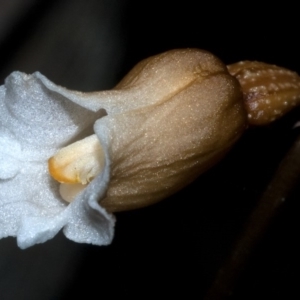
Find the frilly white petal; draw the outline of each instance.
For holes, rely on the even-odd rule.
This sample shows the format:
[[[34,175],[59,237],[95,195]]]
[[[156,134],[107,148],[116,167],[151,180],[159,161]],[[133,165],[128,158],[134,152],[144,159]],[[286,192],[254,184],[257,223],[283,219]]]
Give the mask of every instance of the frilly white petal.
[[[5,85],[0,87],[0,233],[0,237],[16,236],[19,247],[25,248],[52,238],[61,228],[68,238],[77,242],[101,245],[109,244],[113,238],[115,218],[98,205],[99,196],[104,195],[107,188],[109,177],[109,158],[103,172],[83,191],[76,198],[74,202],[69,205],[62,201],[58,191],[58,183],[51,178],[48,172],[47,161],[58,149],[92,131],[93,124],[104,112],[89,107],[85,108],[86,97],[82,93],[71,92],[54,84],[39,73],[28,75],[18,72],[14,72],[5,80]]]

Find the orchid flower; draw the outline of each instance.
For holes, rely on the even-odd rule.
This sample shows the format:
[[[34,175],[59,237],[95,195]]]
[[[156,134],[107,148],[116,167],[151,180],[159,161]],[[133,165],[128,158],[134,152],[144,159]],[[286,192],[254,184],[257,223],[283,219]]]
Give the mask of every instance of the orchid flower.
[[[156,202],[176,192],[222,158],[246,128],[246,112],[241,100],[242,94],[237,80],[229,74],[226,67],[214,55],[200,50],[189,49],[171,51],[142,61],[111,91],[88,93],[75,92],[56,85],[39,73],[28,75],[18,72],[11,73],[0,90],[0,237],[16,236],[19,247],[24,248],[51,239],[60,229],[71,240],[98,245],[108,245],[113,238],[115,217],[110,213],[145,206]]]

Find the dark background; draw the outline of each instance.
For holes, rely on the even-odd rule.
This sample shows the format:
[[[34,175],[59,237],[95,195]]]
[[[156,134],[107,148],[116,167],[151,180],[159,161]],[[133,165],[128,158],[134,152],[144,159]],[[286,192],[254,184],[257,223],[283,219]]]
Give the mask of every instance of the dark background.
[[[0,299],[24,300],[72,299],[82,293],[87,298],[126,297],[143,299],[149,297],[173,297],[177,295],[186,299],[202,299],[222,262],[230,250],[246,219],[264,190],[282,158],[298,134],[298,130],[292,127],[298,119],[299,109],[271,126],[248,130],[224,160],[182,191],[160,203],[148,208],[117,214],[116,234],[113,243],[105,248],[73,243],[60,234],[52,240],[25,250],[18,249],[14,238],[8,238],[0,241]],[[257,60],[279,65],[300,72],[299,45],[299,20],[297,8],[292,6],[286,1],[279,6],[273,5],[265,9],[258,3],[244,2],[239,6],[228,3],[218,4],[214,2],[184,0],[176,4],[172,1],[102,0],[0,0],[0,73],[1,85],[10,72],[17,70],[31,73],[38,70],[56,83],[71,89],[88,91],[112,88],[140,59],[174,48],[196,47],[211,51],[227,64],[242,60]],[[296,190],[287,200],[263,240],[252,254],[249,262],[241,275],[232,299],[271,299],[275,296],[284,299],[297,299],[299,278],[298,271],[298,238],[299,220],[296,205],[300,193]]]

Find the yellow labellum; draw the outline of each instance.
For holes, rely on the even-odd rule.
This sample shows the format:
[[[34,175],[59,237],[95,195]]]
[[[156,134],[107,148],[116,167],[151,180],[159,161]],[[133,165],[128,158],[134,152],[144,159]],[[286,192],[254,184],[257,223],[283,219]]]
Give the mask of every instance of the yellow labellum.
[[[78,183],[83,184],[87,184],[96,176],[101,172],[104,166],[104,155],[103,150],[96,135],[92,135],[65,147],[60,150],[57,154],[49,159],[48,164],[50,173],[52,177],[61,183],[74,184]]]

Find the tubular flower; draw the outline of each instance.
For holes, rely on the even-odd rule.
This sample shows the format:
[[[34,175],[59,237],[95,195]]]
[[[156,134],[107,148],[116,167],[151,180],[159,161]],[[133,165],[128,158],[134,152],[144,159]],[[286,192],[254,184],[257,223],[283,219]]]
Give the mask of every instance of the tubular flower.
[[[75,241],[102,245],[111,243],[115,219],[112,212],[137,208],[154,203],[174,193],[188,184],[224,156],[246,128],[246,113],[243,105],[241,88],[236,79],[229,74],[226,67],[214,55],[200,50],[188,49],[170,51],[147,59],[138,64],[113,90],[86,94],[67,90],[54,84],[38,73],[27,75],[16,72],[10,75],[0,90],[0,210],[0,236],[17,236],[19,246],[23,248],[51,239],[61,228],[67,237]]]

